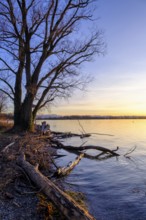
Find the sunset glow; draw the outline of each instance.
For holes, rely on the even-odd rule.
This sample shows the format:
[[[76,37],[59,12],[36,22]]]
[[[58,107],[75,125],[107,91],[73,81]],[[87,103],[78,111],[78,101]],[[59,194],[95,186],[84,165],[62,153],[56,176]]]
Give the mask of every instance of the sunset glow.
[[[100,18],[97,23],[100,28],[104,30],[104,37],[107,44],[107,51],[106,56],[96,57],[93,62],[87,64],[82,67],[81,71],[93,75],[95,80],[87,87],[86,92],[76,91],[69,101],[60,101],[55,106],[50,108],[50,113],[68,115],[72,114],[74,115],[78,114],[99,115],[146,115],[146,27],[145,23],[146,19],[146,15],[145,11],[146,5],[146,1],[140,0],[139,1],[135,0],[106,0],[104,1],[98,0],[98,7],[95,11]]]

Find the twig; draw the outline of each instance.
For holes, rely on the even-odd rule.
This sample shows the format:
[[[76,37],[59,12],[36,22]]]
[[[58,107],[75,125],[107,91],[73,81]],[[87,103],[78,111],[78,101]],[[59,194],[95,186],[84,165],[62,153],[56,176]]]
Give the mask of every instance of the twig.
[[[39,193],[44,189],[40,189],[36,191],[32,191],[26,192],[28,191],[21,192],[21,189],[20,192],[19,191],[19,189],[17,189],[19,193],[22,195],[31,194],[35,194]]]
[[[9,147],[15,144],[15,142],[13,142],[9,144],[2,150],[3,153],[8,152],[6,151],[10,148]]]
[[[118,145],[117,148],[111,151],[118,151],[119,149]]]
[[[87,143],[87,141],[86,141],[83,143],[78,147],[80,147]]]
[[[134,151],[137,147],[138,146],[135,146],[129,150],[126,154],[124,154],[125,157]]]
[[[88,133],[89,135],[93,134],[100,135],[113,136],[115,135],[101,133]],[[78,120],[79,125],[81,128],[83,132],[80,133],[85,134],[86,134],[86,132],[82,125],[80,121]]]
[[[50,159],[53,164],[56,168],[57,170],[59,168],[55,163],[51,157],[50,158]]]
[[[79,120],[78,121],[79,125],[81,128],[83,132],[81,133],[83,134],[87,133],[86,132],[81,124]]]
[[[103,133],[89,133],[91,134],[102,135],[109,136],[113,136],[115,135]]]
[[[63,155],[64,154],[57,155],[59,154],[52,154],[54,155],[50,155],[56,159],[57,158],[58,158],[66,156],[65,154]]]

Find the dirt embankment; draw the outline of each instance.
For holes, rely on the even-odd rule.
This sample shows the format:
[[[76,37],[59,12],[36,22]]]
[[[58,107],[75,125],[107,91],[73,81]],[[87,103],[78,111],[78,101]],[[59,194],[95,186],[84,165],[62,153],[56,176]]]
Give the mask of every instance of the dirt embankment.
[[[53,172],[52,156],[50,155],[56,154],[56,150],[52,149],[49,144],[47,139],[47,144],[45,139],[40,141],[38,134],[29,134],[25,133],[17,134],[1,133],[7,128],[7,122],[5,123],[0,123],[0,186],[0,220],[18,220],[25,219],[30,220],[59,219],[56,217],[52,217],[53,215],[59,216],[55,209],[52,205],[41,193],[33,184],[28,177],[21,168],[17,165],[16,160],[20,153],[24,152],[28,161],[34,165],[38,162],[40,171],[47,176],[51,176]]]
[[[74,192],[69,190],[65,190],[64,186],[64,182],[59,179],[56,179],[54,174],[57,166],[54,162],[54,156],[58,157],[56,149],[51,147],[51,141],[52,133],[48,133],[48,136],[43,136],[37,133],[19,133],[15,134],[4,132],[13,125],[7,122],[8,121],[2,122],[0,120],[0,220],[50,220],[59,220],[66,219],[60,212],[51,202],[46,196],[42,193],[43,189],[37,188],[31,181],[27,173],[18,165],[17,160],[20,155],[24,154],[28,162],[33,165],[39,165],[39,170],[43,175],[47,177],[58,186],[62,190],[66,192],[80,207],[84,209],[83,213],[88,214],[87,208],[84,200],[84,196],[82,193]],[[81,211],[79,207],[79,212]]]

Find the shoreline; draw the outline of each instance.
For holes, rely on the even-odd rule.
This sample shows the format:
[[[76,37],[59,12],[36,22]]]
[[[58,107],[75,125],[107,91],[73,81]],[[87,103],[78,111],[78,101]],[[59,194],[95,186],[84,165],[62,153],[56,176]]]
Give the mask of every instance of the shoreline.
[[[0,219],[5,220],[12,219],[40,220],[44,220],[50,216],[49,218],[59,220],[64,218],[60,213],[54,206],[39,189],[35,188],[28,178],[26,174],[17,164],[16,161],[20,154],[24,152],[28,161],[33,165],[39,164],[39,169],[44,176],[51,177],[55,170],[54,166],[52,162],[53,159],[51,155],[57,155],[57,150],[49,146],[45,138],[40,139],[40,134],[30,134],[24,133],[16,134],[2,133],[0,130],[0,174],[1,172],[0,181]],[[54,177],[53,182],[62,190],[66,192],[73,197],[83,197],[84,196],[80,193],[70,191],[70,186],[68,186],[64,183],[63,179],[55,179]],[[81,200],[80,198],[77,200]]]
[[[146,118],[146,116],[140,116],[142,117],[138,116],[116,116],[118,117],[114,116],[110,116],[96,117],[71,117],[65,116],[67,117],[61,117],[51,118],[53,117],[49,118],[38,118],[35,120],[39,120],[37,121],[42,120],[143,120],[141,119],[145,120]]]

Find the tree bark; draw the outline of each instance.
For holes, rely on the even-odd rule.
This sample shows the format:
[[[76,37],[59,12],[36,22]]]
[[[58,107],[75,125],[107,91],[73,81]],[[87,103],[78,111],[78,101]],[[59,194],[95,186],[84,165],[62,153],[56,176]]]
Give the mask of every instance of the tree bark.
[[[21,121],[20,119],[21,124],[20,126],[25,130],[32,131],[33,129],[34,119],[32,115],[32,110],[33,100],[34,98],[32,94],[28,94],[28,95],[24,101],[23,105],[22,103],[21,117]]]
[[[19,126],[20,122],[21,114],[21,92],[22,94],[21,89],[21,76],[17,77],[18,79],[16,81],[15,89],[14,102],[14,127],[15,127]]]
[[[32,131],[34,127],[34,119],[35,119],[32,114],[32,108],[34,97],[34,95],[30,93],[29,92],[25,99],[23,103],[21,105],[21,109],[20,107],[18,111],[16,107],[16,111],[14,111],[14,129],[16,128],[20,128],[21,131],[21,129],[23,130]],[[14,105],[16,106],[18,105]]]
[[[19,157],[17,161],[17,164],[23,168],[28,175],[31,180],[40,188],[43,193],[49,197],[49,198],[53,203],[62,213],[66,218],[66,219],[71,220],[69,219],[76,220],[78,219],[83,220],[94,220],[96,219],[92,216],[85,210],[81,207],[68,195],[62,191],[52,182],[46,177],[38,170],[38,166],[35,167],[25,160],[25,156],[23,155]]]
[[[22,76],[24,68],[25,58],[25,54],[24,50],[23,43],[22,39],[19,38],[19,47],[18,51],[19,55],[19,59],[18,57],[19,63],[18,68],[15,80],[15,85],[14,92],[15,90],[14,97],[14,127],[15,127],[19,126],[20,122],[21,113],[21,109],[22,93]]]

